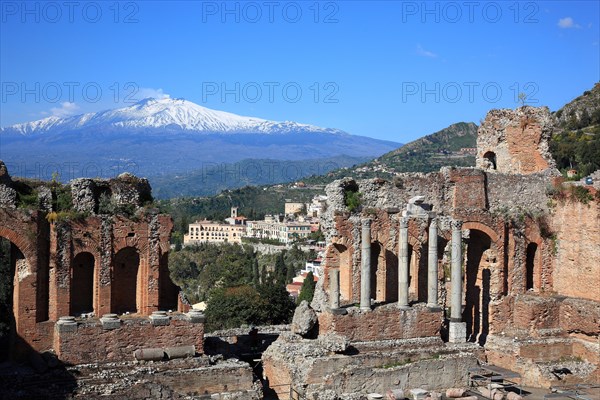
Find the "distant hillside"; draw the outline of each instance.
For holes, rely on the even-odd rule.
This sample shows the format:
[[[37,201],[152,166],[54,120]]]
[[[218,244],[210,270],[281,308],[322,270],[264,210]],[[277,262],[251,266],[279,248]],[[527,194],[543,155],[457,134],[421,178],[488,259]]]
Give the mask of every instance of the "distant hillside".
[[[235,163],[207,163],[198,169],[194,169],[187,173],[155,175],[148,176],[153,189],[153,196],[160,199],[195,196],[208,196],[217,194],[223,190],[251,186],[282,184],[301,180],[308,176],[317,174],[321,175],[340,168],[352,166],[367,161],[371,157],[354,157],[342,155],[335,157],[301,160],[248,159]]]
[[[558,127],[550,143],[550,149],[559,169],[564,173],[568,169],[577,169],[579,177],[586,176],[600,168],[600,83],[596,83],[592,89],[584,93],[554,113]]]
[[[402,172],[430,172],[439,170],[442,166],[475,166],[475,153],[477,132],[478,126],[473,123],[459,122],[439,131],[416,140],[366,163],[350,168],[344,168],[331,172],[324,176],[314,176],[305,180],[306,183],[327,183],[345,176],[351,176],[359,179],[375,177],[387,178]]]

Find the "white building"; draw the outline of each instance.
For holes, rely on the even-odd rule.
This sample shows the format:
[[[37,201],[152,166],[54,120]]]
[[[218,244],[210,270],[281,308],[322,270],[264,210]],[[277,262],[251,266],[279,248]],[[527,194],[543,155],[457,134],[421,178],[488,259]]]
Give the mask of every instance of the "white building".
[[[189,245],[203,243],[241,243],[241,238],[246,234],[246,218],[238,216],[236,207],[231,208],[231,217],[226,219],[227,224],[205,220],[196,222],[189,225],[188,229],[188,233],[184,235],[184,246]]]

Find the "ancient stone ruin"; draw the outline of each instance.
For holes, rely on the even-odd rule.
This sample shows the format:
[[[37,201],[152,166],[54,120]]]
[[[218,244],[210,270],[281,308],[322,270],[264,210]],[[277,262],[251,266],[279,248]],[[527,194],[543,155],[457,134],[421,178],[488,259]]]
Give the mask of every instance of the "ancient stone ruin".
[[[442,168],[439,172],[399,174],[392,183],[378,178],[361,181],[346,178],[327,185],[328,204],[322,222],[328,241],[324,279],[319,280],[312,306],[318,318],[316,340],[297,334],[282,335],[263,355],[265,374],[274,387],[287,383],[310,399],[323,398],[353,398],[349,393],[390,393],[395,390],[425,387],[430,390],[466,387],[470,369],[483,362],[519,372],[523,386],[547,387],[557,384],[600,382],[600,292],[598,288],[600,273],[600,209],[597,199],[586,204],[572,200],[555,201],[551,195],[561,186],[547,147],[553,124],[547,108],[522,107],[516,110],[491,110],[479,129],[477,168]],[[345,201],[350,192],[358,192],[362,201],[359,209],[350,213]],[[324,337],[345,337],[349,342],[333,351],[323,344]],[[571,374],[556,375],[566,368]]]
[[[57,183],[11,179],[4,164],[0,162],[0,192],[2,196],[0,212],[0,237],[10,240],[13,276],[13,345],[8,348],[8,357],[18,359],[27,355],[31,349],[40,352],[52,349],[62,361],[80,363],[128,359],[137,347],[193,345],[202,353],[202,324],[194,324],[193,318],[170,318],[165,312],[185,308],[179,300],[179,289],[170,281],[167,264],[172,224],[170,216],[161,214],[145,205],[152,199],[148,181],[125,173],[114,179],[76,179],[66,187]],[[61,197],[71,201],[68,211],[55,211]],[[23,205],[26,197],[33,197],[30,207]]]
[[[76,365],[78,376],[62,386],[83,396],[117,393],[124,398],[175,398],[183,393],[201,398],[261,399],[264,393],[249,364],[235,360],[261,344],[263,378],[279,398],[360,400],[386,393],[388,398],[423,397],[426,388],[433,400],[444,389],[467,387],[470,371],[488,363],[520,373],[520,385],[546,387],[556,384],[600,382],[600,343],[600,207],[597,195],[587,203],[569,196],[547,150],[554,123],[546,108],[522,107],[516,110],[491,110],[478,131],[477,168],[442,168],[439,172],[399,174],[391,182],[379,178],[357,181],[349,177],[327,185],[328,204],[321,221],[327,242],[324,277],[318,283],[312,303],[299,306],[289,332],[284,328],[263,337],[237,333],[204,336],[204,315],[188,309],[169,278],[167,265],[172,220],[152,208],[149,182],[126,173],[114,179],[77,179],[67,186],[12,178],[0,161],[0,237],[10,241],[13,310],[11,343],[4,350],[11,359],[28,359],[40,372],[60,362]],[[26,386],[35,376],[17,373],[14,379]],[[360,199],[358,208],[349,211],[347,198]]]

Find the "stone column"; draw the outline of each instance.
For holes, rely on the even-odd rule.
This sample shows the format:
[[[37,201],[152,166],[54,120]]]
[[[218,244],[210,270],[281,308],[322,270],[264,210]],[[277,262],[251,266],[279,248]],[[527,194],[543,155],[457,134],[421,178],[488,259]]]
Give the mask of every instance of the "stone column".
[[[362,233],[361,238],[361,286],[360,309],[371,310],[371,287],[370,283],[371,273],[371,235],[370,226],[371,222],[370,219],[362,219],[361,224]]]
[[[439,309],[438,300],[438,262],[437,257],[438,253],[437,244],[437,219],[433,218],[430,223],[428,238],[428,299],[427,306],[431,309]]]
[[[402,217],[399,225],[400,229],[399,240],[399,258],[398,281],[398,307],[403,308],[409,308],[408,298],[409,286],[409,270],[408,247],[408,218]]]
[[[340,307],[340,271],[337,267],[333,269],[329,269],[329,285],[330,305],[330,309],[331,313],[336,314],[346,314],[346,309]]]
[[[339,275],[340,277],[339,269],[335,268],[336,269],[329,269],[329,281],[330,309],[338,309],[340,301],[340,288]]]
[[[452,232],[451,291],[452,291],[451,304],[451,314],[449,330],[449,341],[452,343],[461,343],[466,341],[466,323],[462,321],[462,266],[463,262],[462,253],[462,234],[461,229],[463,221],[451,220]]]

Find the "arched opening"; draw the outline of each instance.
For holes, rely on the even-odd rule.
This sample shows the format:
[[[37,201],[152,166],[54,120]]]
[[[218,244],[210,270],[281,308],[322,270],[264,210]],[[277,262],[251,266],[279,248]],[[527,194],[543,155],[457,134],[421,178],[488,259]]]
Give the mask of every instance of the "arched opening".
[[[398,258],[396,254],[389,250],[385,250],[385,255],[386,268],[385,285],[386,290],[385,297],[385,302],[396,302],[398,299]]]
[[[494,152],[488,151],[483,156],[485,164],[484,167],[486,169],[496,170],[497,168],[496,154]]]
[[[385,262],[381,243],[377,242],[371,243],[371,268],[370,270],[371,274],[370,278],[371,294],[371,299],[378,301],[383,301],[385,298],[384,286],[382,281],[386,278],[383,275],[385,272],[383,267]]]
[[[93,311],[94,285],[94,278],[95,260],[93,255],[88,252],[83,252],[76,255],[72,261],[71,270],[71,285],[70,308],[70,315],[74,316],[78,316],[83,313],[88,313]]]
[[[333,255],[334,263],[333,267],[338,267],[340,272],[340,297],[341,301],[352,301],[352,272],[350,254],[346,246],[339,244],[333,244]]]
[[[159,310],[177,310],[178,303],[177,298],[179,291],[179,287],[173,283],[170,277],[168,266],[168,253],[163,253],[160,258],[159,273]]]
[[[535,285],[534,284],[534,274],[536,267],[536,262],[537,244],[533,242],[527,246],[526,259],[526,290],[533,290]]]
[[[138,309],[137,298],[137,294],[139,267],[139,255],[134,247],[125,247],[116,254],[113,261],[111,289],[111,309],[113,313],[122,314],[126,312],[136,313]]]
[[[19,279],[16,275],[17,270],[23,274],[25,268],[27,268],[27,262],[23,254],[17,246],[7,239],[0,237],[0,362],[10,359],[13,350],[15,345],[16,333],[16,324],[14,308],[17,307],[15,295],[16,279]]]
[[[481,345],[485,344],[489,325],[488,317],[489,313],[490,285],[491,272],[489,268],[488,257],[484,257],[484,253],[491,248],[491,238],[485,233],[475,229],[470,229],[470,237],[467,246],[466,275],[466,292],[465,297],[466,305],[463,314],[463,321],[465,321],[467,326],[467,339],[472,342],[477,342]]]

